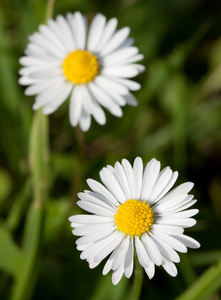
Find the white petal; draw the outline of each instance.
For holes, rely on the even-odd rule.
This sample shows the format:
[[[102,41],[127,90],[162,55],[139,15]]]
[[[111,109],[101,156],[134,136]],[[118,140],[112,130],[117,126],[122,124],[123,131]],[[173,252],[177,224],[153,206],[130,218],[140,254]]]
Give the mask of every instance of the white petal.
[[[156,202],[154,201],[161,193],[170,181],[172,176],[172,170],[168,167],[166,167],[160,172],[156,182],[148,198],[151,204]]]
[[[133,167],[133,173],[134,181],[133,179],[135,191],[135,199],[140,199],[141,189],[142,184],[143,168],[143,162],[141,158],[139,157],[137,157],[134,162]]]
[[[113,102],[120,106],[125,106],[126,104],[126,103],[125,99],[123,95],[121,95],[113,90],[112,90],[109,88],[108,88],[104,90],[112,99]]]
[[[94,98],[103,106],[107,108],[111,107],[114,103],[111,97],[99,87],[95,84],[93,82],[89,82],[88,85],[87,85]]]
[[[153,223],[152,228],[157,230],[164,234],[175,235],[177,236],[180,235],[184,232],[184,229],[182,227],[166,225],[154,224]]]
[[[77,250],[82,251],[83,251],[87,248],[88,248],[89,245],[77,245],[76,248]]]
[[[55,78],[39,82],[38,82],[34,84],[29,86],[25,91],[25,95],[34,95],[39,93],[42,92],[48,88],[53,87],[58,85],[56,84],[58,84],[64,80],[59,77],[57,78]]]
[[[65,45],[67,50],[70,52],[74,51],[76,48],[75,39],[74,41],[73,35],[71,31],[70,27],[67,21],[63,16],[59,15],[56,18],[56,20],[62,34],[62,41],[64,45]]]
[[[124,78],[131,78],[136,76],[140,73],[139,72],[133,65],[124,65],[122,66],[113,66],[104,68],[101,72],[102,75]]]
[[[79,201],[77,202],[78,206],[87,211],[91,213],[93,213],[99,215],[108,217],[112,217],[113,216],[113,212],[110,210],[99,206],[99,205],[89,202],[83,201]]]
[[[120,84],[117,82],[112,78],[110,78],[98,75],[94,80],[94,83],[101,88],[105,90],[108,89],[108,90],[112,90],[117,93],[121,95],[125,95],[128,94],[128,90],[124,85]]]
[[[38,46],[42,48],[49,54],[50,54],[55,57],[63,59],[64,57],[66,53],[65,53],[48,41],[44,36],[37,32],[36,32],[31,36],[29,37],[30,41],[37,44]],[[51,20],[50,20],[48,21],[53,21]]]
[[[82,105],[83,107],[82,100],[82,94],[79,88],[79,86],[75,86],[71,95],[70,100],[69,116],[70,122],[72,126],[76,126],[78,123],[81,115]]]
[[[126,236],[123,240],[120,245],[119,252],[118,254],[113,261],[112,268],[113,270],[117,270],[122,264],[123,262],[124,264],[125,257],[127,250],[128,250],[130,237],[128,236]]]
[[[134,81],[127,79],[119,78],[115,78],[115,80],[126,87],[130,90],[132,91],[136,91],[140,89],[141,87],[142,86],[138,83]]]
[[[162,240],[175,250],[180,252],[182,253],[186,253],[187,251],[187,249],[185,245],[176,239],[176,237],[173,237],[169,235],[162,233],[159,231],[155,229],[152,229],[152,233],[156,235],[162,239],[160,240]]]
[[[187,247],[195,249],[200,247],[200,244],[194,239],[190,237],[185,235],[183,235],[175,237],[181,242],[187,246]]]
[[[105,124],[106,123],[106,119],[105,114],[103,110],[91,94],[86,86],[84,86],[85,91],[84,93],[85,97],[85,101],[83,101],[83,103],[86,110],[86,107],[89,107],[91,112],[91,113],[97,122],[101,125]]]
[[[150,264],[150,259],[145,248],[143,244],[138,236],[135,236],[135,244],[137,256],[140,263],[144,268],[148,267]]]
[[[106,22],[106,18],[101,14],[97,14],[92,21],[90,27],[88,35],[88,39],[87,48],[89,51],[96,51],[96,48],[100,41],[105,27]]]
[[[58,109],[68,97],[70,94],[73,87],[74,86],[70,83],[65,83],[63,87],[62,91],[61,91],[54,97],[53,101],[52,101],[44,106],[43,110],[43,114],[47,115],[52,113]]]
[[[86,259],[88,260],[90,258],[92,262],[94,257],[100,250],[100,249],[104,247],[115,238],[116,234],[115,230],[114,232],[102,239],[93,243],[83,250],[83,251],[80,256],[81,259]],[[80,245],[76,246],[79,247],[79,246]]]
[[[36,70],[32,69],[32,71],[28,74],[30,78],[35,79],[40,79],[42,80],[43,78],[48,79],[46,78],[51,78],[59,76],[63,77],[65,80],[63,72],[61,68],[55,68],[45,69],[41,66],[40,65],[39,70],[35,69]],[[28,68],[25,69],[28,70]]]
[[[89,264],[89,268],[92,269],[96,267],[100,264],[100,262],[94,263],[96,262],[90,261]]]
[[[172,190],[162,198],[160,202],[163,203],[168,201],[168,200],[173,198],[181,194],[186,194],[192,189],[194,184],[190,182],[186,182],[186,183],[180,185]]]
[[[124,27],[115,33],[109,41],[104,47],[100,53],[101,56],[105,56],[110,53],[117,49],[126,39],[128,36],[130,32],[130,28],[128,27]]]
[[[100,52],[105,46],[109,41],[110,39],[113,35],[116,29],[117,25],[118,22],[116,18],[113,18],[108,21],[104,30],[103,35],[100,41],[98,47],[97,45],[96,53]]]
[[[183,204],[192,200],[193,196],[192,195],[188,195],[184,193],[180,194],[175,196],[176,197],[171,197],[171,199],[167,198],[167,200],[161,200],[153,206],[155,211],[160,213],[163,212],[163,213],[172,209],[174,209],[174,206],[176,206],[183,203]]]
[[[115,172],[114,167],[110,165],[107,165],[106,167],[114,176]]]
[[[127,104],[131,106],[137,106],[138,104],[137,100],[134,96],[133,94],[129,93],[123,97],[125,98]]]
[[[77,240],[76,243],[77,245],[81,245],[93,243],[93,242],[98,241],[106,237],[111,234],[111,233],[115,231],[115,226],[108,228],[101,228],[100,231],[98,231],[92,234],[86,235],[85,235]],[[73,234],[74,232],[77,228],[73,230]],[[96,262],[98,262],[97,260]]]
[[[153,239],[159,250],[162,254],[170,260],[175,262],[179,262],[180,260],[179,256],[175,250],[166,243],[157,235],[153,234],[150,231],[149,234],[152,239]]]
[[[126,199],[131,199],[131,197],[130,186],[129,188],[127,177],[124,170],[122,166],[119,162],[116,162],[115,165],[115,175],[124,193]]]
[[[163,197],[172,187],[176,181],[178,176],[178,172],[174,171],[176,172],[173,172],[171,177],[170,180],[168,176],[168,181],[164,187],[161,192],[156,198],[153,202],[154,203],[155,203]]]
[[[85,49],[86,40],[86,36],[87,28],[86,20],[82,15],[80,12],[75,12],[72,19],[71,24],[71,28],[75,38],[77,48],[80,49]]]
[[[124,169],[125,173],[127,177],[128,184],[130,189],[131,198],[134,199],[135,197],[136,192],[135,191],[134,183],[133,170],[131,165],[128,160],[124,159],[122,161],[122,165]]]
[[[119,50],[121,48],[131,47],[130,46],[134,44],[135,40],[133,39],[135,38],[129,37],[119,46]]]
[[[63,44],[56,34],[51,30],[50,29],[49,27],[43,24],[39,26],[39,30],[45,38],[50,40],[52,43],[56,45],[56,47],[60,48],[60,50],[64,52],[65,54],[66,50]]]
[[[141,238],[141,239],[146,250],[154,264],[158,265],[157,266],[161,265],[162,261],[162,256],[158,248],[152,239],[151,239],[147,233],[144,233]]]
[[[110,201],[109,203],[106,201],[101,201],[104,199],[96,197],[96,194],[92,192],[88,192],[90,193],[78,193],[78,197],[82,200],[84,201],[88,201],[98,205],[111,211],[114,213],[115,213],[115,209],[114,209],[111,204],[110,206]]]
[[[123,113],[121,108],[116,104],[113,104],[113,105],[107,108],[114,116],[118,117],[122,117]]]
[[[74,229],[72,232],[74,235],[79,236],[89,235],[93,234],[98,233],[102,230],[113,228],[114,224],[110,223],[102,224],[102,227],[101,224],[93,224],[82,226],[80,226]]]
[[[105,114],[99,105],[94,99],[92,95],[90,93],[88,89],[85,85],[80,85],[79,88],[82,94],[82,103],[85,110],[89,115],[93,115],[96,121],[101,125],[105,124],[106,120]]]
[[[127,59],[125,62],[125,63],[129,64],[127,63],[132,63],[137,62],[144,59],[144,55],[142,54],[138,54],[132,57]],[[144,70],[145,70],[145,66],[143,70],[143,68],[139,70],[141,71],[140,72]]]
[[[170,213],[175,213],[186,209],[190,207],[196,203],[197,201],[195,198],[194,200],[186,201],[182,203],[180,203],[177,205],[176,205],[169,211],[168,212],[168,213],[172,214]]]
[[[116,211],[116,205],[114,204],[102,194],[95,192],[85,190],[84,193],[87,194],[92,195],[99,200],[104,203],[108,204],[108,208],[109,206],[112,210]]]
[[[146,267],[145,270],[146,274],[148,275],[149,279],[152,279],[154,275],[155,271],[155,266],[153,262],[151,260],[150,263],[149,267]]]
[[[70,217],[69,216],[69,221],[81,224],[93,224],[102,223],[113,222],[113,219],[111,218],[101,216],[91,215],[75,215]]]
[[[91,115],[88,114],[84,108],[84,106],[81,111],[80,120],[79,119],[79,124],[82,130],[82,131],[86,131],[90,128],[91,122]]]
[[[37,109],[43,106],[48,104],[49,103],[54,99],[55,99],[56,95],[57,95],[64,90],[64,86],[66,86],[66,81],[65,83],[62,77],[60,81],[57,81],[57,85],[55,86],[51,86],[49,87],[38,95],[35,99],[35,103],[34,104],[33,109]],[[69,86],[68,83],[67,86]]]
[[[191,217],[195,215],[200,211],[197,209],[190,209],[192,210],[188,210],[180,212],[174,214],[170,214],[164,215],[162,217],[163,220],[170,219],[186,218],[187,218]]]
[[[124,264],[122,263],[120,267],[115,271],[113,272],[112,277],[112,282],[114,285],[118,284],[123,275],[124,271]]]
[[[110,192],[114,195],[115,198],[121,203],[122,203],[126,200],[125,197],[125,196],[116,178],[107,168],[103,168],[100,172],[100,177],[102,181]]]
[[[24,66],[36,68],[34,67],[40,67],[40,68],[44,67],[48,68],[53,67],[57,67],[61,65],[61,60],[59,59],[51,58],[48,54],[47,58],[43,59],[35,58],[37,57],[28,56],[24,56],[19,59],[19,63]]]
[[[89,186],[93,191],[98,193],[102,195],[108,199],[111,203],[117,207],[118,207],[119,203],[116,199],[103,185],[96,181],[92,179],[87,179],[87,183]]]
[[[32,42],[30,42],[27,46],[26,50],[24,51],[27,52],[25,51],[29,51],[34,54],[32,54],[30,55],[35,55],[35,54],[42,55],[44,56],[46,53],[46,52],[43,48]],[[49,30],[50,32],[50,29]],[[60,41],[59,42],[60,44]]]
[[[133,257],[134,249],[133,240],[135,239],[131,238],[130,239],[129,246],[127,252],[125,256],[124,267],[124,272],[126,277],[129,278],[130,278],[133,272]]]
[[[177,275],[177,269],[174,263],[170,261],[164,257],[162,265],[166,272],[170,275],[174,277]]]
[[[121,242],[114,250],[111,254],[106,262],[102,272],[103,275],[106,275],[112,268],[113,262],[115,259],[119,254],[121,246],[124,240],[124,238],[122,242],[121,240]]]
[[[169,225],[182,226],[180,227],[186,228],[194,226],[196,224],[196,220],[192,218],[182,218],[180,219],[165,220],[163,219],[157,221],[158,224]]]
[[[111,54],[104,57],[103,60],[103,64],[105,67],[108,66],[112,66],[116,64],[121,64],[119,65],[125,64],[125,60],[126,61],[131,57],[138,53],[138,48],[136,47],[130,47],[126,48],[120,49],[116,51]]]
[[[141,194],[141,199],[146,200],[147,200],[157,179],[159,174],[160,168],[160,162],[155,159],[153,159],[146,165],[143,176],[143,180]]]
[[[98,252],[94,258],[94,261],[97,262],[101,261],[107,256],[116,248],[123,238],[125,236],[121,233],[123,232],[116,231],[115,236],[115,238],[107,245]]]
[[[37,80],[33,79],[23,76],[24,77],[20,77],[18,81],[20,85],[27,85],[34,84],[37,82],[35,81]]]

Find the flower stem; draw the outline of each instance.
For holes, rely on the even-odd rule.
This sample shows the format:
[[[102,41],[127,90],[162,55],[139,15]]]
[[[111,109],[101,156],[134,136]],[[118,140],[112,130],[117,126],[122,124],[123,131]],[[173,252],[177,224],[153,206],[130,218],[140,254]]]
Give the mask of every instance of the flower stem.
[[[54,6],[55,0],[48,0],[47,4],[46,13],[46,21],[51,18],[53,17],[54,11]]]
[[[74,179],[73,186],[71,190],[71,196],[70,209],[69,213],[71,212],[76,202],[73,201],[73,197],[76,197],[77,193],[78,193],[81,186],[82,179],[83,175],[84,165],[85,153],[85,149],[84,134],[80,128],[81,127],[77,126],[75,134],[77,147],[76,151],[77,151],[76,155],[77,155],[76,167]]]
[[[143,268],[140,264],[138,260],[137,255],[135,255],[135,264],[134,279],[131,291],[131,294],[129,300],[139,300],[142,289],[143,277]]]
[[[49,179],[48,165],[49,161],[48,132],[48,117],[43,115],[41,110],[38,110],[35,114],[33,119],[33,123],[30,138],[30,150],[29,159],[33,185],[34,198],[34,202],[40,205],[46,200],[48,195]]]
[[[32,123],[32,127],[30,133],[29,161],[30,167],[30,172],[33,190],[33,200],[28,210],[25,223],[22,243],[21,258],[22,262],[20,268],[20,276],[17,276],[11,292],[10,299],[13,300],[29,300],[32,296],[33,291],[35,286],[38,274],[38,269],[40,264],[39,257],[39,252],[42,236],[44,205],[48,197],[49,185],[49,148],[48,117],[42,114],[42,110],[38,110],[34,115]],[[49,0],[46,16],[46,19],[50,18],[53,14],[54,0]]]

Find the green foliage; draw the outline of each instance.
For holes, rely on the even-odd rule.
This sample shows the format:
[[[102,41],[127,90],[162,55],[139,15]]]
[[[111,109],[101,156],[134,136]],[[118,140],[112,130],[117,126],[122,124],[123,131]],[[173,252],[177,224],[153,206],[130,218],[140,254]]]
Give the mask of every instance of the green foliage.
[[[141,299],[214,300],[220,299],[221,277],[221,240],[220,236],[221,216],[220,159],[221,155],[221,26],[220,5],[218,1],[137,0],[105,1],[95,0],[55,1],[55,14],[66,14],[66,12],[80,10],[91,18],[99,11],[109,17],[118,17],[120,27],[131,26],[131,34],[136,40],[135,44],[145,56],[143,63],[147,70],[136,79],[142,84],[142,89],[134,93],[139,103],[138,107],[123,107],[124,116],[118,119],[106,112],[107,124],[102,127],[93,121],[90,129],[85,135],[70,126],[68,118],[68,101],[47,119],[40,111],[33,113],[31,107],[35,98],[24,96],[24,88],[18,85],[19,57],[23,55],[28,35],[32,34],[45,19],[47,2],[42,0],[2,0],[0,4],[0,203],[0,299],[7,300],[50,299],[57,300],[82,299],[89,300],[128,299],[130,292],[132,279],[123,278],[117,286],[112,285],[110,275],[102,276],[102,265],[91,271],[86,262],[79,259],[79,253],[75,248],[75,238],[71,233],[68,216],[82,212],[76,205],[77,193],[87,188],[85,179],[90,178],[99,179],[99,170],[107,164],[113,164],[125,157],[132,161],[138,154],[145,162],[154,157],[161,160],[163,167],[168,165],[179,172],[178,184],[184,181],[193,181],[195,185],[193,192],[198,199],[196,206],[201,211],[196,217],[198,224],[187,232],[201,243],[201,248],[197,250],[189,250],[187,254],[181,256],[181,261],[178,265],[179,272],[177,278],[171,278],[160,268],[156,268],[156,274],[151,281],[145,276]]]

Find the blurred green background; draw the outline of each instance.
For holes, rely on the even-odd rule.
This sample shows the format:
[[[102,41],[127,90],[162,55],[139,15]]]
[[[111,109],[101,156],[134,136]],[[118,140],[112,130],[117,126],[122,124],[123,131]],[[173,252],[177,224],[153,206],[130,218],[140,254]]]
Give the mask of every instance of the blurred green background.
[[[135,38],[135,44],[145,56],[143,63],[147,70],[136,79],[142,84],[142,89],[134,94],[138,98],[139,104],[136,108],[127,106],[123,108],[124,116],[119,119],[107,113],[107,125],[101,126],[93,121],[90,130],[84,134],[70,125],[68,117],[68,101],[49,118],[49,142],[50,146],[49,175],[50,186],[48,195],[43,207],[33,206],[33,186],[30,176],[29,160],[32,147],[30,141],[33,116],[32,105],[35,98],[24,96],[24,88],[18,85],[19,58],[25,50],[28,36],[37,30],[39,24],[44,22],[47,2],[43,0],[1,0],[0,5],[0,200],[0,299],[23,300],[29,299],[66,300],[114,300],[127,299],[133,280],[123,278],[117,286],[112,285],[110,275],[101,276],[103,264],[92,270],[88,269],[88,264],[80,259],[80,254],[75,247],[75,237],[72,235],[68,217],[81,211],[76,207],[77,193],[87,188],[85,180],[90,177],[99,180],[99,170],[104,166],[126,158],[132,162],[136,156],[140,155],[146,164],[153,156],[162,162],[162,167],[169,165],[174,170],[180,171],[177,185],[186,181],[195,182],[193,192],[198,201],[194,208],[199,208],[200,212],[196,217],[198,223],[193,228],[186,230],[187,234],[197,239],[202,244],[199,250],[189,250],[187,254],[181,255],[181,261],[177,266],[179,272],[177,278],[172,278],[161,268],[157,267],[155,277],[150,281],[145,275],[141,299],[179,299],[216,300],[221,299],[221,269],[220,265],[221,251],[221,72],[221,2],[217,0],[212,1],[198,0],[71,0],[55,1],[55,15],[79,10],[91,19],[98,11],[104,14],[109,18],[117,17],[119,21],[119,28],[130,25],[131,29],[131,36]]]

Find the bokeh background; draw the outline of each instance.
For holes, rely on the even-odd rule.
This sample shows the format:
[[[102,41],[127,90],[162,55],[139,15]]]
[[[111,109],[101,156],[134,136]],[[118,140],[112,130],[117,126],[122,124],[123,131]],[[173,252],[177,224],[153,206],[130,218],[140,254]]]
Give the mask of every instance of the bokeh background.
[[[134,93],[140,103],[136,108],[127,106],[123,108],[123,118],[115,118],[107,112],[107,124],[101,127],[94,120],[90,129],[85,135],[78,129],[71,127],[68,117],[68,101],[49,118],[49,132],[50,154],[49,168],[50,190],[43,208],[43,219],[40,231],[36,232],[30,210],[33,200],[33,188],[30,172],[29,162],[31,129],[34,113],[31,108],[35,98],[25,96],[23,87],[18,84],[19,57],[23,55],[28,36],[37,30],[39,24],[44,22],[47,2],[43,0],[1,0],[0,5],[0,199],[0,299],[23,300],[70,300],[116,300],[127,299],[133,280],[123,278],[117,286],[112,285],[110,275],[102,276],[103,263],[91,271],[86,262],[81,260],[75,246],[75,238],[71,232],[68,216],[79,213],[80,209],[76,207],[77,193],[87,188],[86,183],[87,178],[99,179],[99,170],[104,166],[126,158],[132,162],[136,156],[141,156],[145,164],[154,157],[161,161],[163,167],[170,166],[174,170],[179,170],[179,177],[176,185],[186,181],[195,182],[193,192],[198,201],[194,207],[201,210],[196,217],[197,223],[194,227],[186,230],[187,234],[197,239],[201,244],[201,248],[197,250],[189,250],[187,254],[181,255],[181,261],[177,266],[179,272],[177,278],[172,278],[161,268],[157,267],[155,277],[150,281],[145,275],[141,299],[201,299],[220,300],[221,272],[220,264],[221,252],[221,81],[221,2],[217,0],[210,1],[200,0],[64,0],[55,2],[55,15],[79,10],[91,19],[98,12],[105,14],[108,18],[117,17],[119,21],[119,28],[130,25],[131,29],[131,36],[135,38],[135,44],[145,56],[143,63],[147,70],[136,78],[142,85],[142,89]],[[194,282],[198,282],[198,293],[191,292],[183,298],[180,295],[193,288]],[[209,269],[215,277],[210,274],[202,280]],[[36,245],[34,239],[36,234],[40,237]],[[17,296],[22,289],[22,296]]]

